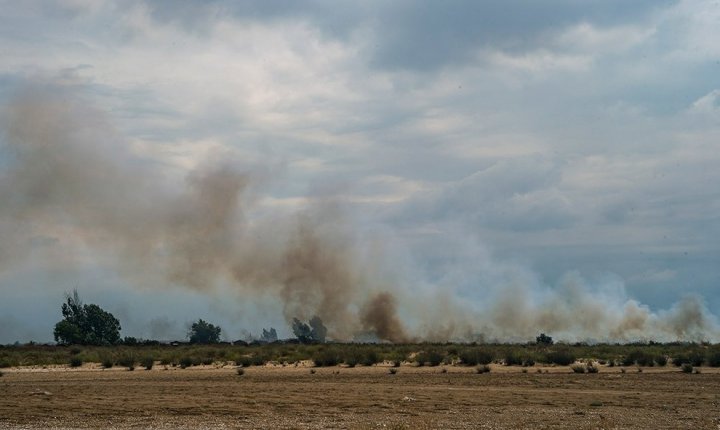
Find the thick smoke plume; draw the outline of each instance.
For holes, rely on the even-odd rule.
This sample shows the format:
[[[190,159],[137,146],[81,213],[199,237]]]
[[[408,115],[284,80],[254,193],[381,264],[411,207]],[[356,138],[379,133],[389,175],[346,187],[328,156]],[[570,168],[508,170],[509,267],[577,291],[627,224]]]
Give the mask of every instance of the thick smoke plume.
[[[59,261],[83,249],[92,249],[99,259],[109,258],[120,273],[139,287],[156,285],[189,287],[213,294],[218,284],[232,284],[245,301],[264,295],[276,296],[282,303],[285,320],[321,317],[328,329],[328,337],[342,341],[369,334],[377,339],[395,342],[414,340],[528,340],[543,331],[568,339],[621,340],[649,339],[668,340],[719,339],[717,322],[698,298],[690,297],[664,312],[654,313],[642,305],[625,297],[622,288],[613,292],[587,286],[581,278],[571,276],[555,289],[544,287],[533,274],[521,268],[500,264],[484,255],[470,263],[483,270],[477,277],[477,300],[456,298],[451,275],[433,282],[391,276],[390,258],[378,258],[377,243],[370,244],[336,201],[309,198],[298,212],[271,214],[259,208],[264,183],[274,180],[266,170],[243,170],[225,156],[203,162],[182,179],[158,162],[135,155],[126,142],[118,138],[102,115],[62,88],[44,86],[25,90],[3,111],[3,143],[0,161],[0,271],[21,260],[43,246],[57,251],[46,254]]]

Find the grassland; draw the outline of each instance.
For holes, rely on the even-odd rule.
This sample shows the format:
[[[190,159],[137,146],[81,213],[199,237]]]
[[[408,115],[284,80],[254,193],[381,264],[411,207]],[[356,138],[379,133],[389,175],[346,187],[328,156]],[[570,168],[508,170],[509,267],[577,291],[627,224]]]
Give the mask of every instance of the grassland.
[[[289,365],[310,361],[316,366],[370,366],[382,363],[396,365],[434,366],[441,365],[473,366],[492,363],[511,366],[556,365],[569,365],[577,361],[584,362],[591,361],[607,366],[681,366],[687,363],[693,366],[720,367],[720,345],[685,343],[674,343],[570,345],[516,344],[352,344],[337,343],[307,345],[291,343],[274,343],[251,345],[194,345],[182,344],[174,346],[159,344],[108,347],[28,345],[0,346],[0,367],[66,365],[79,366],[83,363],[99,363],[106,367],[122,366],[127,367],[148,363],[184,368],[215,363],[232,364],[245,367],[272,364]]]

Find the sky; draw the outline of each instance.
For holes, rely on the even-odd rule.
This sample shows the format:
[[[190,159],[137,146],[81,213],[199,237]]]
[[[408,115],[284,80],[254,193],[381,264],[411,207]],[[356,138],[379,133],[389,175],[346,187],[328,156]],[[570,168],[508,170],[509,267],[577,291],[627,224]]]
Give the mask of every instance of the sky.
[[[210,1],[0,0],[0,198],[0,343],[50,340],[66,293],[76,288],[86,303],[96,303],[120,318],[124,335],[160,339],[184,338],[188,325],[199,317],[221,325],[225,339],[245,338],[271,326],[289,337],[288,319],[322,314],[336,338],[345,340],[381,332],[382,322],[369,322],[369,306],[391,291],[390,307],[404,327],[400,338],[528,340],[543,331],[569,340],[720,339],[720,77],[720,2],[714,0],[376,1]],[[320,263],[333,265],[332,276],[313,277],[282,266],[293,256],[315,262],[298,236],[317,244]],[[695,310],[695,321],[679,330],[686,309]],[[347,285],[329,299],[334,284]]]

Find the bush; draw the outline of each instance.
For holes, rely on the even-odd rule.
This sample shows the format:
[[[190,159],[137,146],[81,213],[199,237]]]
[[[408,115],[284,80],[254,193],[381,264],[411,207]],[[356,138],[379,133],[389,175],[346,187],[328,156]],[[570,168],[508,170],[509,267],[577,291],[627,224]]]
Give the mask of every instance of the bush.
[[[634,365],[643,366],[654,366],[654,357],[650,354],[646,352],[639,350],[632,351],[623,358],[622,363],[625,366],[630,366]]]
[[[374,350],[369,350],[371,351],[366,351],[363,355],[360,361],[360,365],[361,364],[364,366],[371,366],[378,363],[382,361],[380,357],[376,351]]]
[[[704,355],[699,351],[695,351],[685,355],[679,354],[673,358],[673,364],[677,366],[681,366],[687,363],[691,364],[693,366],[701,366],[705,360],[704,359]]]
[[[689,357],[690,362],[692,365],[697,367],[702,365],[705,360],[704,354],[703,353],[699,351],[695,351],[690,354]]]
[[[241,376],[244,375],[245,371],[242,367],[238,367],[236,370],[237,375]]]
[[[492,354],[488,351],[477,348],[465,348],[467,349],[460,350],[458,355],[462,363],[469,366],[475,366],[479,364],[484,365],[488,364],[492,362],[494,358]]]
[[[244,367],[248,367],[252,365],[252,361],[251,357],[243,356],[235,360],[235,364]]]
[[[381,360],[377,352],[373,349],[358,347],[352,347],[348,348],[343,348],[342,355],[343,356],[342,361],[350,367],[353,367],[358,364],[362,364],[364,366],[371,366],[383,360]]]
[[[180,357],[179,364],[182,369],[184,369],[193,365],[193,360],[191,357],[185,356],[181,358]]]
[[[548,352],[546,355],[546,361],[549,363],[565,366],[569,365],[575,362],[576,358],[572,352],[568,350],[558,350],[556,351]]]
[[[337,352],[332,349],[328,348],[328,349],[319,350],[313,357],[313,361],[316,366],[321,367],[329,367],[338,365],[340,363],[340,359]]]
[[[654,361],[658,366],[662,367],[667,365],[668,359],[665,355],[660,355],[656,357]]]
[[[715,367],[720,367],[720,351],[716,350],[717,351],[708,351],[707,355],[707,359],[706,359],[708,366]]]
[[[149,356],[143,358],[140,363],[146,370],[150,370],[153,368],[154,362],[154,358]]]
[[[598,373],[598,368],[594,366],[591,364],[587,364],[586,369],[587,373]]]
[[[586,369],[586,367],[582,365],[578,364],[576,364],[571,366],[571,370],[575,373],[585,373]]]
[[[108,357],[105,357],[101,359],[101,366],[104,368],[112,368],[114,363],[113,362],[112,358]]]
[[[522,365],[522,360],[518,355],[513,352],[508,352],[505,356],[503,361],[506,366]]]
[[[681,367],[683,373],[692,373],[693,371],[693,366],[691,363],[687,362],[685,363],[683,363]]]
[[[481,374],[485,373],[489,373],[491,371],[490,367],[486,364],[485,364],[478,366],[476,369],[476,373]]]
[[[118,366],[127,367],[129,371],[130,370],[134,370],[134,367],[136,363],[136,360],[133,354],[123,354],[117,361]]]
[[[83,362],[81,358],[77,357],[72,357],[69,361],[69,365],[74,368],[82,366]]]
[[[389,374],[395,375],[398,371],[398,369],[396,368],[390,368],[389,370]]]
[[[444,355],[439,352],[435,350],[429,350],[427,351],[421,352],[416,356],[416,360],[419,366],[424,366],[422,365],[436,366],[440,365],[444,359]]]

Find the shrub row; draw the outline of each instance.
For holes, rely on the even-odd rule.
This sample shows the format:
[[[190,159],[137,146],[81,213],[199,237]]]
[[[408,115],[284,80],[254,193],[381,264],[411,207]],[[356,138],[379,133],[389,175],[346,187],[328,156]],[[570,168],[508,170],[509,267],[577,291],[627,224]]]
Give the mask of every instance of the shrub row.
[[[40,365],[84,363],[100,363],[105,367],[121,366],[128,367],[140,364],[146,367],[158,362],[162,365],[193,366],[218,362],[234,362],[242,366],[262,365],[269,362],[294,363],[304,360],[313,360],[317,366],[331,366],[339,364],[368,366],[385,361],[398,365],[402,362],[413,362],[417,365],[434,366],[445,364],[476,366],[494,362],[510,365],[532,366],[536,363],[563,365],[571,365],[579,358],[592,358],[605,365],[666,366],[669,362],[678,367],[688,363],[693,366],[720,366],[720,345],[676,344],[618,345],[533,345],[411,344],[341,344],[337,343],[304,345],[272,343],[252,345],[148,345],[104,347],[76,346],[71,347],[38,345],[3,346],[0,350],[0,368],[28,365]]]

